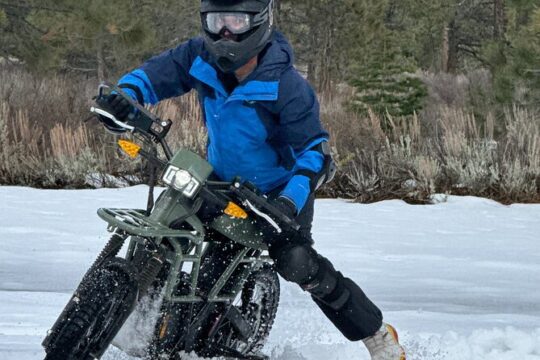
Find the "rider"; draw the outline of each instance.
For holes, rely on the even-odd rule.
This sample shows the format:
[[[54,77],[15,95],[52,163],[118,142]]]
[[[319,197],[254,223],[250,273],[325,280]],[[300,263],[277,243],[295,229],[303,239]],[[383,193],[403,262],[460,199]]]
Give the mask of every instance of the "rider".
[[[312,246],[311,225],[313,219],[314,191],[324,183],[330,181],[335,170],[328,149],[328,133],[323,129],[319,117],[319,104],[313,89],[293,66],[293,52],[286,38],[274,29],[273,22],[274,0],[201,0],[202,37],[194,38],[153,58],[120,79],[119,86],[141,104],[154,104],[165,99],[182,95],[193,89],[197,90],[209,136],[208,159],[220,180],[229,181],[238,176],[253,183],[287,214],[295,218],[301,226],[300,232],[275,234],[268,240],[271,256],[279,273],[284,279],[297,283],[310,294],[315,302],[339,330],[351,341],[363,340],[374,360],[405,360],[405,353],[399,343],[394,328],[382,322],[382,313],[353,281],[334,269],[330,261],[316,252]],[[125,120],[130,111],[129,102],[112,93],[102,103],[120,120]],[[121,130],[109,124],[111,130]]]

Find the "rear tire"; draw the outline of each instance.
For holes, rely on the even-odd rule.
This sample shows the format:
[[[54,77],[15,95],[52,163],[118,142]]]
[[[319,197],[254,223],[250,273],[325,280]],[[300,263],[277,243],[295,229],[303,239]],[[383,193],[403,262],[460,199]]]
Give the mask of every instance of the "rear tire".
[[[118,258],[112,258],[105,261],[85,278],[85,282],[79,287],[78,291],[68,304],[69,312],[64,316],[52,337],[45,350],[47,354],[44,360],[89,360],[101,357],[134,308],[138,292],[136,273],[124,259]]]

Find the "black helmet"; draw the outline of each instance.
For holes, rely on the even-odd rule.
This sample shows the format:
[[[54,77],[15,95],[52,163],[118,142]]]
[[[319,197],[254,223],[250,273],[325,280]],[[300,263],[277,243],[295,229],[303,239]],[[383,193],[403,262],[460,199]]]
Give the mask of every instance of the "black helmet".
[[[235,71],[264,49],[269,42],[273,31],[273,0],[201,0],[201,16],[204,40],[207,49],[214,59],[216,64],[223,72],[228,73]],[[223,38],[225,31],[232,35],[235,39]]]

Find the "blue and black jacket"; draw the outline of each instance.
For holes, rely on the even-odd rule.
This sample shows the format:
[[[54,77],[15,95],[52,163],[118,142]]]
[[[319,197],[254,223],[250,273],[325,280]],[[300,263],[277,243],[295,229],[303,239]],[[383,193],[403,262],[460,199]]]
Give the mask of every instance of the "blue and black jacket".
[[[312,88],[293,66],[293,51],[282,33],[275,32],[271,42],[260,55],[257,68],[230,93],[225,89],[209,54],[205,49],[202,38],[194,38],[149,60],[139,68],[121,78],[118,85],[140,102],[154,104],[165,99],[182,95],[195,88],[198,92],[208,133],[208,160],[212,165],[216,174],[224,181],[229,181],[238,176],[253,183],[265,193],[283,186],[281,194],[294,201],[298,212],[302,209],[323,168],[325,158],[320,149],[322,143],[328,140],[328,133],[323,129],[319,117],[319,104]]]

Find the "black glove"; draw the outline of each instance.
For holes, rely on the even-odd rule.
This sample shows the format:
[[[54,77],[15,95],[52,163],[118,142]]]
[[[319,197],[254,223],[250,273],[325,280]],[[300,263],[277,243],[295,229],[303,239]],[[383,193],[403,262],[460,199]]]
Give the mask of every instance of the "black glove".
[[[272,201],[270,203],[284,214],[291,219],[294,219],[296,214],[297,210],[295,203],[290,199],[288,197],[282,196],[278,196],[277,198]]]
[[[115,116],[117,120],[126,121],[128,116],[131,112],[133,110],[133,106],[125,98],[120,95],[116,94],[110,94],[105,96],[99,97],[95,102],[104,110]]]
[[[264,240],[270,247],[278,243],[289,241],[299,234],[299,232],[294,230],[286,225],[276,220],[277,225],[281,228],[281,231],[277,231],[277,229],[269,223],[262,221],[261,231],[263,234]],[[293,201],[284,196],[279,196],[271,201],[270,199],[270,204],[285,215],[291,219],[295,218],[297,209]]]

